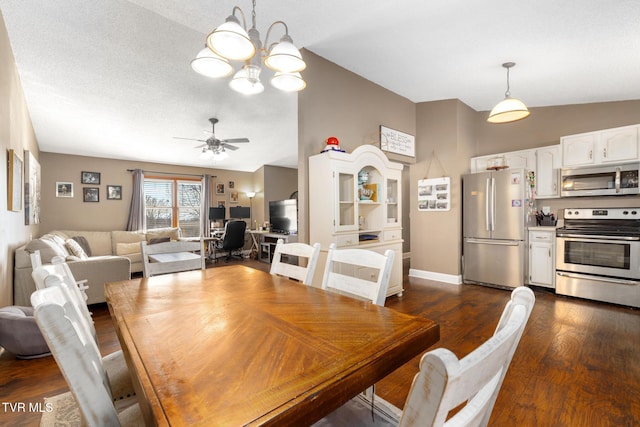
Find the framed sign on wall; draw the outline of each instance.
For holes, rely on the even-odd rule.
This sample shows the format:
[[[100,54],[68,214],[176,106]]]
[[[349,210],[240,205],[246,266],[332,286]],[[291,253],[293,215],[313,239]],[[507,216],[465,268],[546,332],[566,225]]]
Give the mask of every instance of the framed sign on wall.
[[[8,166],[7,170],[8,174],[7,185],[7,207],[9,211],[22,211],[23,179],[23,159],[12,149],[8,149]]]
[[[380,125],[380,147],[382,151],[411,157],[415,157],[415,136],[410,135],[387,127]]]

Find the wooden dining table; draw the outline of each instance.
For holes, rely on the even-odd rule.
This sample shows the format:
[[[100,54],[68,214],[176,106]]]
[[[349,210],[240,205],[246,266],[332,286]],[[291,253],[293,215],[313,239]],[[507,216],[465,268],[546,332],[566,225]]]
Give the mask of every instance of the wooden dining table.
[[[145,421],[148,425],[175,426],[309,425],[389,374],[438,341],[439,325],[431,320],[401,313],[394,310],[326,291],[241,265],[229,266],[108,283],[105,287],[106,300],[131,374]]]

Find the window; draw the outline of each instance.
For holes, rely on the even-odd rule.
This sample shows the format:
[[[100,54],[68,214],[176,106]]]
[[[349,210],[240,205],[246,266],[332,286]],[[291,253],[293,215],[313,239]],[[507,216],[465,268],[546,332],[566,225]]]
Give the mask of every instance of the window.
[[[181,179],[145,178],[144,183],[146,226],[148,230],[167,227],[180,227],[182,237],[200,237],[201,185],[201,181]]]

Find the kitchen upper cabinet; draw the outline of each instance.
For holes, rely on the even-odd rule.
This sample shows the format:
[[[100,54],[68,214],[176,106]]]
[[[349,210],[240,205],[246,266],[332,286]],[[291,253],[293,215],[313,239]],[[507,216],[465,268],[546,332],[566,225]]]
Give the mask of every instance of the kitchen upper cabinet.
[[[562,164],[562,153],[560,145],[536,149],[536,198],[556,198],[560,196],[559,175],[559,170]]]
[[[566,167],[595,165],[616,162],[622,162],[640,160],[639,133],[640,125],[629,126],[568,136],[561,137],[563,166]]]
[[[472,173],[482,172],[490,169],[501,168],[502,166],[514,169],[515,168],[522,168],[535,171],[536,165],[536,154],[535,150],[531,149],[529,150],[522,150],[475,157],[471,159],[470,169]]]

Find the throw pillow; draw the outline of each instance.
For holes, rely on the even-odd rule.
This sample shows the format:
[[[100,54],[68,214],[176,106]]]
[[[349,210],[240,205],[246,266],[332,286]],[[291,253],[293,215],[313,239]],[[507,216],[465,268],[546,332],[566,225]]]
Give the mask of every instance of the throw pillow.
[[[90,246],[86,238],[82,236],[75,236],[71,238],[76,241],[82,248],[88,257],[91,257],[92,255]]]
[[[73,239],[69,239],[65,242],[65,244],[71,255],[75,256],[81,259],[81,260],[85,260],[89,258],[78,242]]]
[[[116,250],[116,255],[129,255],[139,253],[141,253],[141,247],[139,242],[135,242],[133,243],[117,243]]]
[[[161,237],[157,238],[153,238],[148,241],[149,245],[160,243],[169,242],[171,241],[170,237]]]

